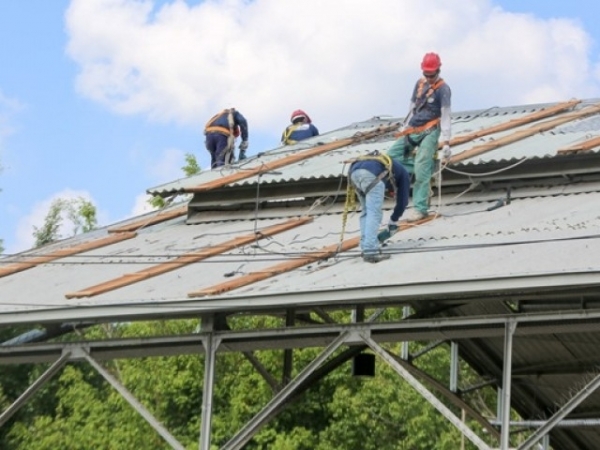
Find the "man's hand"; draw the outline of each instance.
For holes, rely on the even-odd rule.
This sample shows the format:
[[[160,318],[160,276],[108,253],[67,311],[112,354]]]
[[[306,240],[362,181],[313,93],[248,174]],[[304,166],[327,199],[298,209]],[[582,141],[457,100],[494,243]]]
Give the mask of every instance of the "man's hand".
[[[384,243],[386,241],[398,231],[398,223],[397,221],[393,221],[390,219],[386,228],[383,228],[378,234],[377,238],[380,243]]]
[[[438,159],[443,160],[449,160],[452,155],[451,150],[449,144],[445,144],[442,148],[438,153]]]
[[[248,141],[246,140],[247,141],[242,141],[239,146],[239,148],[240,152],[245,152],[247,150],[248,146]]]

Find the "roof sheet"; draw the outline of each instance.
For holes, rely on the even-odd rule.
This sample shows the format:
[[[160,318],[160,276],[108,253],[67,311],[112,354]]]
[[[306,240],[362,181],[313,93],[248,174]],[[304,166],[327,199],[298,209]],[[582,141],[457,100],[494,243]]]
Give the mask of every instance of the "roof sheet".
[[[397,233],[384,249],[393,257],[374,266],[363,262],[357,248],[315,260],[290,271],[273,273],[273,266],[311,255],[340,243],[342,228],[342,205],[325,204],[309,207],[289,201],[258,210],[238,209],[203,211],[192,226],[178,211],[185,211],[185,203],[169,207],[177,213],[167,220],[155,220],[160,213],[151,213],[116,225],[133,225],[135,236],[105,246],[84,251],[0,277],[0,325],[20,317],[52,317],[53,322],[89,318],[84,311],[101,306],[114,307],[109,313],[95,312],[97,321],[133,316],[126,307],[139,306],[139,318],[150,307],[160,308],[166,317],[176,317],[187,302],[215,311],[289,306],[284,299],[294,297],[298,305],[346,306],[350,300],[334,293],[355,290],[355,296],[377,300],[373,303],[395,305],[410,303],[415,309],[426,308],[425,298],[440,302],[468,297],[436,316],[485,317],[537,310],[597,308],[600,265],[600,168],[596,148],[586,161],[571,155],[557,157],[557,150],[600,135],[600,116],[596,114],[588,118],[571,120],[543,132],[538,132],[453,165],[457,170],[477,169],[493,163],[512,162],[496,176],[498,183],[456,193],[444,187],[432,206],[440,215],[433,220]],[[592,368],[600,364],[596,351],[600,332],[592,326],[582,326],[579,333],[516,336],[514,349],[515,403],[522,415],[530,419],[547,417],[565,391],[582,385]],[[260,183],[281,183],[338,178],[344,172],[344,161],[370,150],[386,150],[394,138],[388,133],[231,184],[242,187]],[[313,221],[199,261],[95,296],[68,299],[65,295],[172,261],[178,256],[203,250],[306,214],[311,214]],[[279,148],[245,162],[243,166],[207,172],[148,190],[160,194],[180,192],[233,173],[280,159],[284,155],[377,129],[398,119],[373,118],[286,148]],[[524,117],[557,104],[544,104],[455,113],[453,118],[456,137]],[[461,341],[461,355],[484,376],[497,378],[502,369],[503,338],[493,337]],[[553,430],[555,448],[600,449],[600,433],[596,428]],[[114,225],[17,256],[22,260],[97,240],[118,232]],[[555,161],[555,173],[515,183],[511,163],[526,158],[533,161],[528,171],[542,168],[535,160]],[[218,294],[192,299],[188,294],[255,273],[273,276]],[[483,136],[454,147],[455,154],[511,136],[515,129]],[[590,397],[576,410],[579,418],[596,418],[600,413],[600,398]],[[359,236],[357,213],[349,215],[344,240],[355,239]],[[575,178],[569,173],[561,177],[560,168],[567,163],[587,170],[585,176]],[[0,269],[14,263],[15,259],[0,259]],[[574,107],[575,112],[597,102],[591,100]],[[589,290],[574,298],[579,285]],[[526,289],[536,295],[517,296]]]

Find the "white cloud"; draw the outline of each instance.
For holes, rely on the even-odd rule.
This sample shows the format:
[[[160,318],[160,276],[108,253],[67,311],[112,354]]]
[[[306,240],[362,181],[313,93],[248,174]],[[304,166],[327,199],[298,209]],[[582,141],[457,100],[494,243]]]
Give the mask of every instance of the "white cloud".
[[[151,196],[145,193],[139,195],[135,197],[134,205],[131,212],[131,216],[133,217],[147,213],[156,209],[147,202],[151,199]]]
[[[291,0],[207,0],[191,6],[182,0],[159,4],[146,0],[72,0],[66,16],[69,36],[68,53],[81,68],[77,82],[80,93],[122,114],[143,114],[154,119],[201,126],[216,110],[235,105],[250,121],[251,130],[277,135],[286,124],[290,111],[304,108],[323,131],[376,115],[404,115],[412,88],[419,74],[419,62],[425,51],[439,51],[443,61],[443,75],[453,90],[454,110],[461,110],[599,96],[598,61],[590,61],[591,37],[576,23],[566,19],[542,20],[530,15],[507,13],[488,0],[430,0],[425,12],[418,2],[387,0],[328,2],[320,0],[306,0],[300,4]]]
[[[15,114],[24,109],[24,104],[17,99],[8,97],[3,94],[2,90],[0,90],[0,156],[2,155],[2,151],[4,148],[4,143],[7,137],[11,135],[16,131],[12,121]]]
[[[20,219],[17,225],[16,236],[15,240],[6,250],[7,253],[17,253],[32,248],[35,242],[33,235],[34,227],[41,227],[53,201],[60,198],[65,200],[74,199],[81,197],[89,201],[97,207],[97,218],[99,224],[106,223],[108,216],[105,211],[100,210],[90,194],[86,191],[77,191],[69,189],[58,192],[39,202],[35,203],[29,212]],[[70,227],[68,221],[63,221],[63,225],[59,230],[59,234],[63,237],[67,237],[73,235],[73,231]]]

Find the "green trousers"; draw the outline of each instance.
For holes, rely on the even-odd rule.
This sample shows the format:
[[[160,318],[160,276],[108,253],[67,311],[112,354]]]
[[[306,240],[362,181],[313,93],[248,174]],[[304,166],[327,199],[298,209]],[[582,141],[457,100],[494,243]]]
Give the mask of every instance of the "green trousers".
[[[440,134],[440,130],[438,126],[436,128],[419,133],[410,134],[410,138],[415,142],[420,142],[416,150],[416,155],[413,148],[406,149],[407,145],[405,137],[403,136],[396,140],[387,153],[391,158],[403,165],[410,174],[414,174],[414,181],[412,198],[414,208],[422,213],[427,214],[429,206],[430,192],[430,182],[435,166],[435,155],[438,148],[438,142]],[[405,155],[405,150],[408,150]]]

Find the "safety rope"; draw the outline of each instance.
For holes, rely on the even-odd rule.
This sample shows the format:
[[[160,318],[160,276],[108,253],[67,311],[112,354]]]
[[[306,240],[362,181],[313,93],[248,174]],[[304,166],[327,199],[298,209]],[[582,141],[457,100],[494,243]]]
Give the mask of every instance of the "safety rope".
[[[347,223],[347,218],[350,211],[354,212],[357,208],[356,195],[356,190],[348,175],[347,187],[346,194],[344,209],[342,216],[342,228],[340,236],[340,247],[343,242]]]

